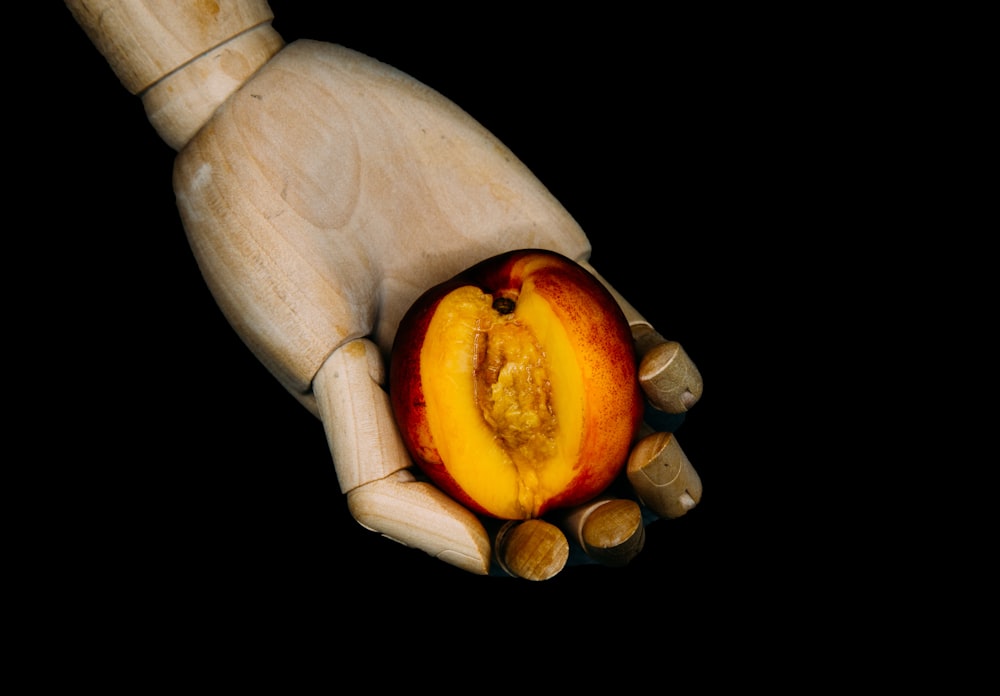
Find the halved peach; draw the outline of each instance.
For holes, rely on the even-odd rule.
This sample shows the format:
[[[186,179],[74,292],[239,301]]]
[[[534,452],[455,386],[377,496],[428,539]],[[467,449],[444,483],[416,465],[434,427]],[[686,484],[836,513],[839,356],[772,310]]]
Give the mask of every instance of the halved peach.
[[[421,295],[401,321],[393,347],[390,366],[390,398],[402,436],[416,464],[442,489],[475,512],[506,519],[526,519],[540,516],[550,509],[583,503],[603,491],[623,469],[641,418],[643,404],[631,334],[622,310],[601,283],[575,262],[554,252],[528,249],[509,252],[486,260]]]

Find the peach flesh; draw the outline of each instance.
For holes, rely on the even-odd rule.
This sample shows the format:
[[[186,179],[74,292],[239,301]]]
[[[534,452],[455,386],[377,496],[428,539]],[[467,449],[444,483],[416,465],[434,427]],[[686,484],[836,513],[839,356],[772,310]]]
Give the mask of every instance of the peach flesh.
[[[435,483],[472,509],[498,518],[522,519],[540,516],[552,508],[586,501],[604,489],[622,469],[637,426],[641,407],[630,333],[619,308],[594,278],[564,257],[538,251],[509,256],[522,262],[513,264],[509,283],[475,283],[465,274],[431,293],[434,298],[402,323],[393,354],[391,393],[401,431],[414,459]],[[494,293],[486,292],[479,285],[493,285]]]

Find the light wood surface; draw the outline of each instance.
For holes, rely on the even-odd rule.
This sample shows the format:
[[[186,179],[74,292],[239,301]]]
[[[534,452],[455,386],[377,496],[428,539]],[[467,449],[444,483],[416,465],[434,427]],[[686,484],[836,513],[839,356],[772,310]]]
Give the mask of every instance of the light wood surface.
[[[633,325],[633,332],[640,360],[638,376],[645,393],[653,406],[667,413],[678,414],[686,412],[696,404],[702,395],[703,385],[701,374],[682,346],[675,341],[669,341],[649,326]]]
[[[662,517],[673,519],[684,515],[700,502],[702,495],[702,484],[700,478],[681,448],[674,434],[658,432],[646,436],[634,447],[626,467],[627,477],[644,504]]]
[[[178,155],[174,185],[182,217],[201,269],[222,310],[261,360],[290,391],[307,399],[313,377],[331,352],[349,340],[369,335],[387,357],[399,319],[420,293],[481,259],[512,248],[545,247],[578,259],[589,255],[589,245],[581,229],[551,195],[503,145],[450,102],[400,72],[342,47],[302,40],[286,47],[247,83]]]
[[[179,150],[212,117],[219,106],[285,44],[270,24],[273,14],[266,0],[203,0],[186,3],[162,2],[151,0],[68,0],[65,4],[127,90],[141,97],[149,120],[166,143]]]
[[[546,521],[537,518],[523,521],[510,521],[503,524],[497,532],[494,544],[497,562],[504,571],[515,577],[528,580],[537,581],[550,579],[563,570],[569,558],[569,546],[566,537],[558,527]]]
[[[645,541],[645,531],[641,509],[633,500],[601,497],[591,502],[580,506],[561,517],[559,526],[569,536],[576,541],[588,556],[601,564],[613,567],[625,566],[642,551]]]
[[[491,543],[482,525],[474,515],[431,484],[415,480],[408,470],[401,470],[386,478],[373,481],[348,492],[347,499],[351,514],[365,527],[399,543],[422,550],[432,556],[471,573],[482,575],[488,573],[491,555]],[[528,548],[522,562],[528,567],[535,567],[538,562],[536,556],[549,556],[543,549],[540,555],[537,548]],[[349,564],[362,559],[344,559]]]

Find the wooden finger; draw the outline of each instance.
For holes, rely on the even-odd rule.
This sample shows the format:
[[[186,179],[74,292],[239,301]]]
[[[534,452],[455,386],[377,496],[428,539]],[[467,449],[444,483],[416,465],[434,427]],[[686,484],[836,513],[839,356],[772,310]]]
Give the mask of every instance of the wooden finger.
[[[687,412],[700,398],[704,387],[700,373],[681,345],[675,341],[664,341],[650,347],[642,356],[638,371],[639,381],[651,404],[666,413],[677,414]]]
[[[672,433],[652,433],[638,442],[630,455],[626,470],[628,479],[643,503],[660,516],[673,519],[682,516],[699,503],[702,495],[702,482]]]
[[[345,493],[364,484],[382,479],[399,470],[409,468],[412,464],[393,416],[388,396],[381,386],[385,379],[384,368],[377,346],[369,339],[357,339],[340,347],[329,356],[313,380],[313,391],[332,455],[341,489]]]
[[[649,324],[636,309],[587,262],[582,260],[582,265],[605,285],[621,307],[631,328],[637,352],[640,359],[639,378],[648,399],[655,408],[670,414],[684,413],[700,399],[703,387],[702,379],[698,369],[679,343],[667,340]]]
[[[553,524],[539,519],[509,521],[501,525],[495,536],[494,545],[495,559],[500,567],[511,576],[534,581],[548,580],[558,574],[566,565],[569,555],[569,544],[563,532]]]
[[[634,501],[626,499],[601,498],[572,510],[560,519],[559,525],[569,537],[576,541],[591,559],[606,566],[619,567],[626,565],[642,550],[645,540],[645,530],[640,506]]]
[[[429,483],[417,481],[406,471],[400,471],[386,478],[372,482],[352,490],[347,495],[348,505],[353,517],[363,526],[401,544],[421,550],[454,566],[475,574],[484,575],[489,573],[491,552],[489,538],[484,527],[472,513]]]
[[[490,563],[490,542],[485,529],[476,516],[432,485],[416,480],[409,470],[412,464],[392,415],[387,396],[380,385],[385,375],[377,347],[368,339],[358,339],[338,348],[326,361],[314,380],[313,389],[342,491],[347,494],[350,512],[362,526],[408,546],[415,547],[451,564],[477,574],[488,574]]]

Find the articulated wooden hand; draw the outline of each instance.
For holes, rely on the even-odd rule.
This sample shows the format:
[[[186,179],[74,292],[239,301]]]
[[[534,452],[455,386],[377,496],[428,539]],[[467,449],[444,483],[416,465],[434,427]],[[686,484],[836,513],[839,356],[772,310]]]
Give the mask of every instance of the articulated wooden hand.
[[[286,45],[270,25],[271,13],[265,1],[196,3],[182,9],[149,0],[70,0],[66,3],[128,89],[142,97],[149,119],[165,141],[178,150],[173,187],[192,249],[210,289],[232,326],[272,374],[323,422],[342,489],[357,520],[367,527],[475,573],[489,572],[494,542],[478,518],[429,484],[415,479],[383,389],[384,367],[400,317],[422,291],[489,256],[520,247],[549,248],[586,264],[590,242],[572,218],[505,146],[451,102],[397,70],[342,47],[305,40]],[[628,466],[629,478],[644,503],[661,516],[677,517],[699,501],[701,483],[671,435],[652,433],[637,445]],[[640,376],[653,406],[674,414],[688,409],[701,393],[700,375],[677,344],[665,341],[619,296],[643,359]],[[504,532],[505,565],[516,574],[545,576],[545,553],[560,567],[547,526],[525,524],[523,539]],[[601,500],[566,518],[565,531],[600,556],[595,510],[611,511]],[[518,554],[530,557],[519,572]],[[641,527],[624,536],[641,537]],[[617,539],[607,547],[628,546]]]

